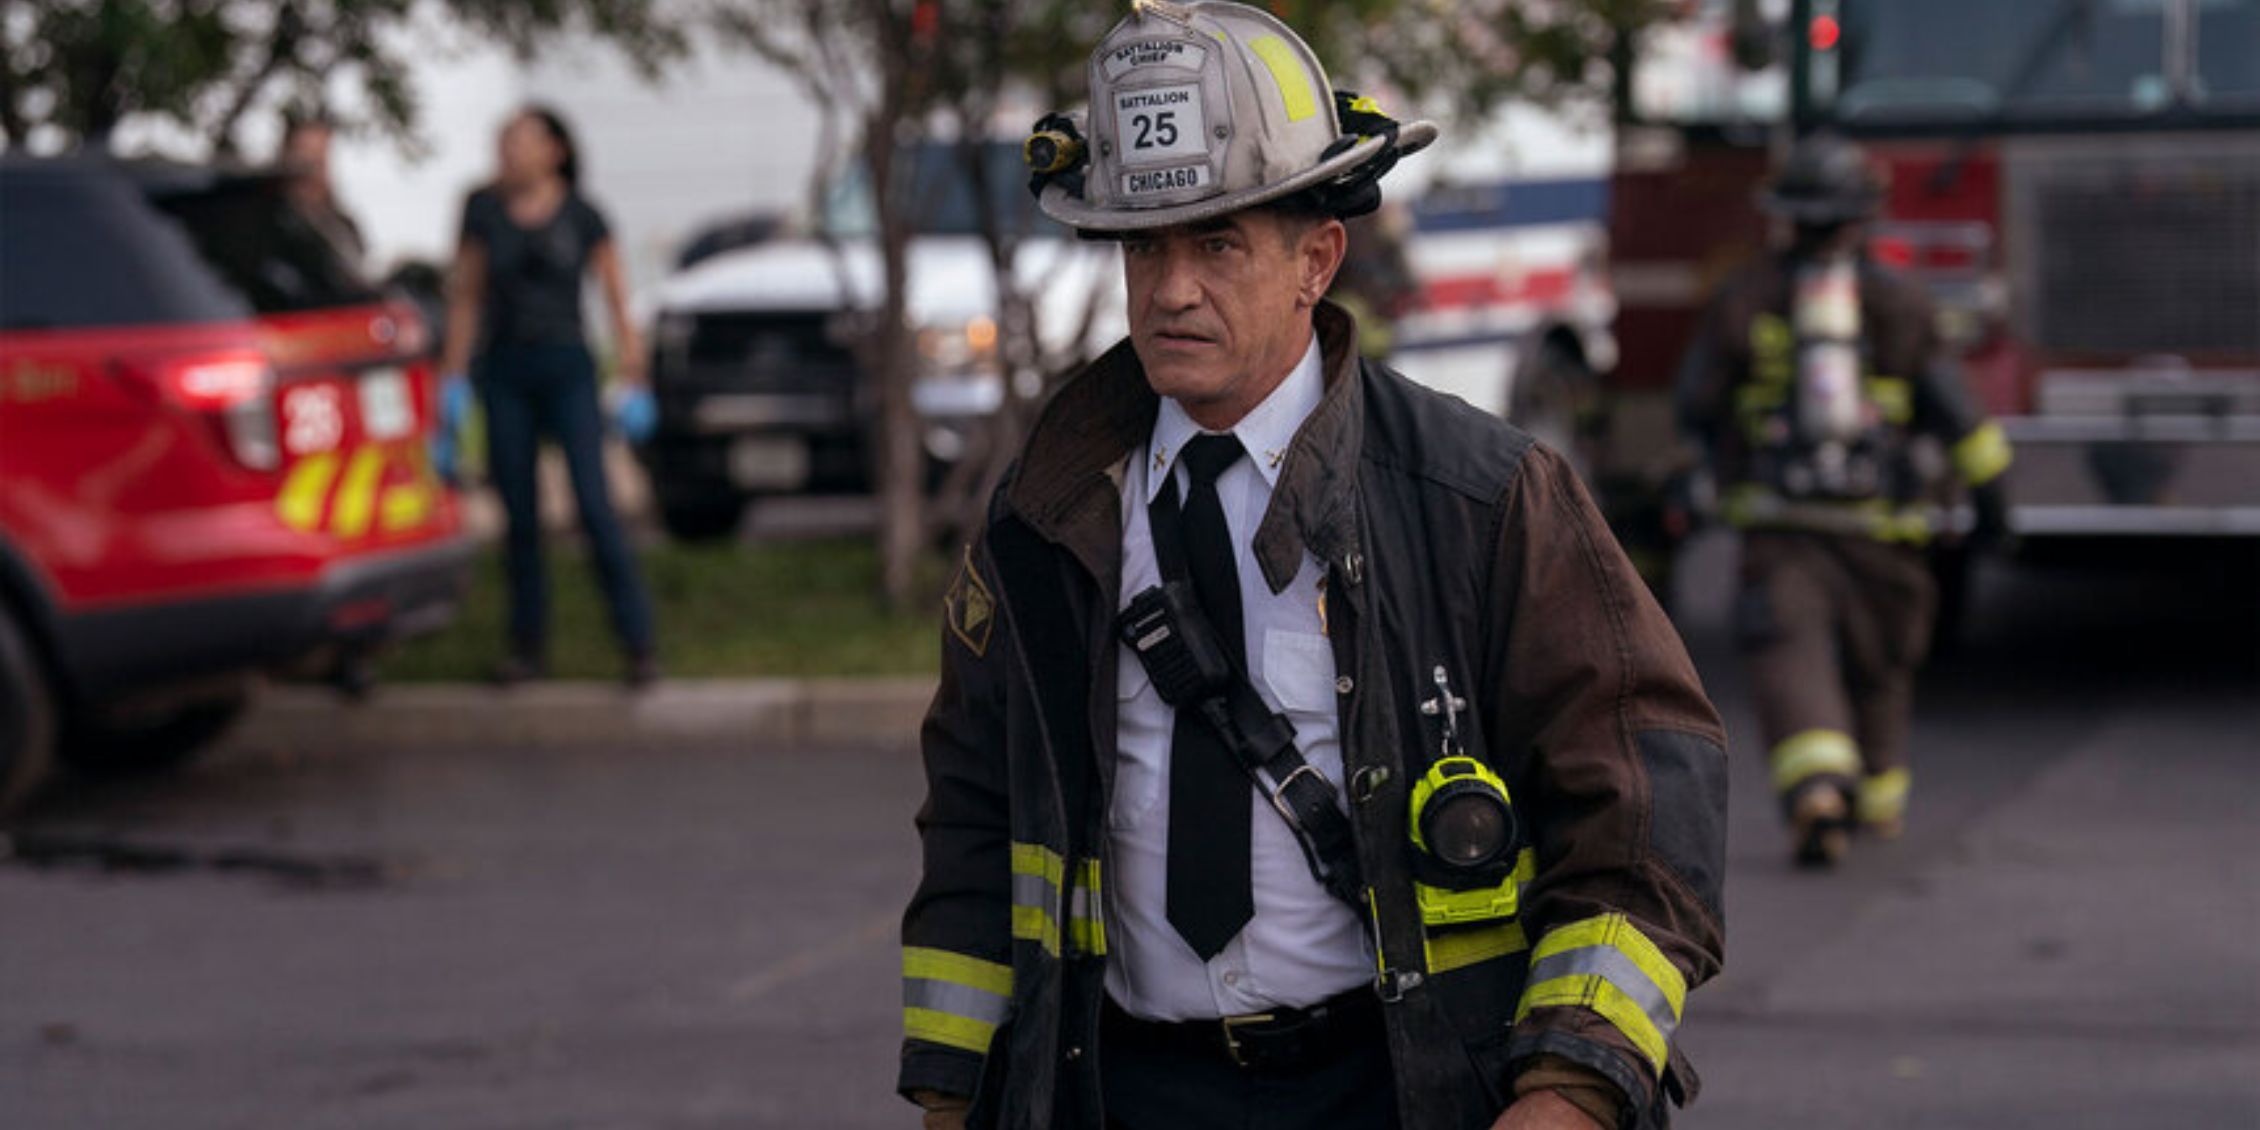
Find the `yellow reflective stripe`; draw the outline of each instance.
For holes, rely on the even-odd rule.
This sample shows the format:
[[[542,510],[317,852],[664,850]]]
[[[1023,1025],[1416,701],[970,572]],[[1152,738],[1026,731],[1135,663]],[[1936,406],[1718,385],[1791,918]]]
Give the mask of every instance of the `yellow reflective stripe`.
[[[382,450],[375,447],[365,447],[354,453],[340,484],[331,523],[332,531],[342,538],[356,538],[366,533],[375,509],[377,487],[386,463]]]
[[[1107,951],[1100,863],[1095,859],[1085,859],[1075,869],[1075,882],[1070,898],[1070,918],[1068,926],[1068,939],[1070,946],[1079,952],[1094,955],[1104,955]]]
[[[1900,542],[1918,546],[1928,541],[1932,533],[1932,525],[1928,515],[1918,510],[1889,511],[1879,507],[1874,519],[1873,533],[1879,540]]]
[[[1013,990],[1013,970],[1007,965],[935,948],[907,946],[903,949],[905,1034],[911,1038],[985,1054],[996,1030],[1008,1011]]]
[[[903,953],[904,978],[914,980],[942,981],[966,986],[999,996],[1009,997],[1013,991],[1014,975],[1011,966],[940,949],[905,946]]]
[[[1882,499],[1853,502],[1817,500],[1792,502],[1760,484],[1740,484],[1727,493],[1721,507],[1728,523],[1738,528],[1811,530],[1820,532],[1871,537],[1879,540],[1920,545],[1928,540],[1932,532],[1931,514],[1922,506],[1914,505],[1896,508]]]
[[[1060,886],[1065,873],[1065,865],[1059,854],[1042,845],[1014,841],[1011,845],[1011,866],[1013,874],[1039,876],[1056,888]]]
[[[1988,421],[1957,442],[1952,449],[1952,458],[1965,484],[1972,486],[1982,485],[1997,477],[2011,465],[2013,457],[2009,441],[1997,422]]]
[[[1737,412],[1744,418],[1757,417],[1747,422],[1753,425],[1766,422],[1776,412],[1785,406],[1787,398],[1787,386],[1760,384],[1742,384],[1735,389],[1734,396]]]
[[[1016,939],[1036,942],[1051,956],[1060,956],[1060,932],[1056,919],[1042,907],[1023,905],[1014,905],[1012,913],[1012,932]]]
[[[910,1038],[983,1054],[987,1052],[997,1026],[993,1023],[923,1008],[905,1007],[905,1035]]]
[[[1867,398],[1877,406],[1886,423],[1904,425],[1913,418],[1913,400],[1911,386],[1903,379],[1884,376],[1874,376],[1866,379],[1864,386]]]
[[[1857,777],[1862,769],[1856,744],[1850,736],[1837,731],[1814,729],[1795,734],[1776,745],[1771,752],[1773,780],[1777,791],[1787,792],[1814,776],[1824,774]]]
[[[1749,330],[1749,345],[1751,350],[1753,375],[1760,383],[1786,386],[1790,381],[1792,366],[1791,355],[1794,343],[1794,335],[1787,321],[1777,314],[1763,313],[1753,318]]]
[[[1599,1014],[1625,1035],[1660,1074],[1668,1057],[1668,1041],[1643,1008],[1606,979],[1593,974],[1582,974],[1550,980],[1533,986],[1525,992],[1517,1012],[1517,1024],[1534,1009],[1546,1007],[1571,1007],[1584,1008]]]
[[[1010,851],[1014,898],[1012,921],[1013,936],[1018,939],[1036,942],[1050,955],[1057,956],[1060,951],[1060,930],[1055,911],[1065,870],[1064,862],[1057,853],[1042,845],[1013,842]]]
[[[1683,1014],[1687,986],[1683,973],[1623,914],[1610,914],[1584,920],[1547,932],[1532,955],[1531,982],[1517,1008],[1517,1022],[1535,1009],[1556,1006],[1585,1008],[1600,1014],[1628,1037],[1660,1073],[1668,1053],[1669,1039]]]
[[[1010,846],[1014,904],[1013,923],[1014,937],[1037,942],[1056,957],[1060,950],[1062,931],[1058,917],[1062,888],[1071,869],[1058,853],[1040,844],[1015,842]],[[1077,861],[1073,869],[1074,885],[1067,891],[1068,919],[1065,937],[1078,952],[1101,955],[1107,952],[1099,861],[1089,859]]]
[[[336,474],[339,458],[337,452],[325,452],[301,460],[289,472],[277,497],[276,509],[278,517],[286,526],[305,532],[312,532],[321,524],[330,486]]]
[[[1069,947],[1076,952],[1096,956],[1104,956],[1107,950],[1103,923],[1092,919],[1074,919],[1070,921],[1067,942]]]
[[[1625,956],[1662,991],[1669,1006],[1672,1020],[1676,1020],[1682,1012],[1686,990],[1685,978],[1656,945],[1621,913],[1593,917],[1549,931],[1541,941],[1533,956],[1534,964],[1550,957],[1588,948],[1605,948]]]
[[[1310,76],[1295,48],[1278,36],[1266,35],[1251,39],[1246,46],[1267,66],[1281,95],[1287,118],[1291,122],[1307,119],[1318,111]]]
[[[1859,820],[1869,823],[1883,823],[1898,819],[1903,815],[1911,784],[1911,775],[1903,766],[1870,776],[1860,786],[1857,808]]]
[[[1426,965],[1430,975],[1438,975],[1483,962],[1523,952],[1529,949],[1526,934],[1519,922],[1509,921],[1498,925],[1457,930],[1429,936],[1426,945]]]
[[[1383,116],[1384,112],[1376,100],[1368,96],[1360,95],[1350,100],[1349,107],[1352,111]]]

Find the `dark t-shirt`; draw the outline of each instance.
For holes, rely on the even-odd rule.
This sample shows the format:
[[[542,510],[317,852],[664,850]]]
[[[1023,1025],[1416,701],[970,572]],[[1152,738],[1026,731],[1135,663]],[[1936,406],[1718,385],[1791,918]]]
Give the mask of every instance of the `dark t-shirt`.
[[[592,251],[611,234],[602,213],[574,191],[545,223],[533,228],[522,227],[511,218],[500,194],[488,187],[472,193],[465,206],[461,234],[464,240],[476,240],[485,251],[487,270],[480,341],[482,349],[503,345],[583,345],[585,341],[581,312],[582,281]]]

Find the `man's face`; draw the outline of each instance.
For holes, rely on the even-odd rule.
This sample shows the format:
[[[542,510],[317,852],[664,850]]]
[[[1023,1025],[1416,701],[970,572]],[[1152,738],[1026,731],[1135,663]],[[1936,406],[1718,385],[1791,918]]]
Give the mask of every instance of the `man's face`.
[[[1132,344],[1156,393],[1180,402],[1203,427],[1228,428],[1256,406],[1298,361],[1307,345],[1309,310],[1322,298],[1342,260],[1347,238],[1341,223],[1333,220],[1296,220],[1259,209],[1195,224],[1132,234],[1122,242]]]
[[[327,179],[331,132],[325,125],[300,125],[291,131],[284,144],[284,163],[302,176],[318,182]]]

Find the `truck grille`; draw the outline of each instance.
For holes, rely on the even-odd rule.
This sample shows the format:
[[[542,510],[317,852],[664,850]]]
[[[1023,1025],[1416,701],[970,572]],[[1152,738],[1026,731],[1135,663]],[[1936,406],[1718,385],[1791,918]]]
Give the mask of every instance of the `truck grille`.
[[[2012,157],[2011,217],[2020,229],[2017,301],[2034,344],[2045,350],[2137,354],[2260,353],[2260,146],[2224,135],[2142,141],[2118,137],[2101,144],[2036,146]]]
[[[699,382],[738,391],[793,392],[843,392],[849,390],[855,371],[854,358],[846,346],[833,340],[826,326],[831,316],[825,312],[710,312],[697,315],[688,342],[687,359]]]

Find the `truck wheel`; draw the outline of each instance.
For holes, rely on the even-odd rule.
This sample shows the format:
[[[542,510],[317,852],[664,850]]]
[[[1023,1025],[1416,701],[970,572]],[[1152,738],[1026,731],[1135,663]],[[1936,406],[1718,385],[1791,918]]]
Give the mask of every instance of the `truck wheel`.
[[[219,737],[247,711],[251,698],[248,689],[219,694],[158,712],[112,717],[94,711],[71,718],[66,726],[59,753],[63,764],[74,771],[95,775],[131,775],[168,771],[184,765]]]
[[[743,516],[745,502],[741,498],[726,496],[710,496],[686,499],[672,499],[662,496],[658,504],[659,517],[664,528],[674,539],[691,542],[712,541],[727,538],[736,532]]]
[[[11,615],[0,607],[0,817],[17,809],[48,775],[54,763],[57,732],[55,700],[41,660]]]

